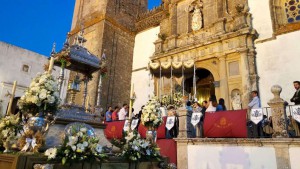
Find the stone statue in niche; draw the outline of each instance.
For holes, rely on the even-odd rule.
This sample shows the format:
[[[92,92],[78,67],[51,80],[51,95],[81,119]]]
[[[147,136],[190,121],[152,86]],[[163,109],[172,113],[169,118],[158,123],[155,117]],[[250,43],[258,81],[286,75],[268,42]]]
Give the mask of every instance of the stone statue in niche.
[[[241,102],[241,100],[240,91],[236,89],[232,91],[232,95],[231,100],[233,110],[238,110],[242,109]]]
[[[192,30],[195,31],[200,30],[203,26],[202,22],[203,23],[202,13],[200,7],[201,6],[196,5],[193,12],[192,17]]]

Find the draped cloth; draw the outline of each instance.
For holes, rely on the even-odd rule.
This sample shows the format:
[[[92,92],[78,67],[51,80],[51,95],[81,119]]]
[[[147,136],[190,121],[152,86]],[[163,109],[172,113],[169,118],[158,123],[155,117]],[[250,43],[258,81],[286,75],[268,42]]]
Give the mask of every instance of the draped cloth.
[[[224,111],[213,113],[207,113],[205,114],[204,125],[204,135],[205,137],[209,137],[218,138],[218,137],[223,138],[229,137],[236,138],[247,138],[247,124],[246,126],[247,120],[246,118],[247,110],[237,110],[235,111]]]
[[[157,62],[151,62],[150,61],[149,66],[152,70],[158,70],[161,65],[162,69],[169,69],[171,67],[175,69],[178,69],[182,67],[187,68],[188,68],[188,69],[193,67],[194,65],[194,60],[188,60],[186,61],[169,61],[159,62],[161,63]]]

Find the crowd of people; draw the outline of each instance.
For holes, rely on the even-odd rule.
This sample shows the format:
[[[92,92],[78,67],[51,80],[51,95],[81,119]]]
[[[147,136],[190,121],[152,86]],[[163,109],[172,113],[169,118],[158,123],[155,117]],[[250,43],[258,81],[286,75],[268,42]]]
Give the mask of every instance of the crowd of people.
[[[216,95],[211,95],[208,101],[204,100],[201,104],[195,100],[195,102],[189,101],[186,102],[187,118],[187,136],[190,138],[194,138],[197,134],[203,137],[203,123],[205,118],[205,114],[208,113],[223,111],[226,111],[225,101],[222,97],[217,101]],[[249,132],[252,132],[252,137],[271,137],[273,131],[272,116],[263,115],[263,118],[257,125],[250,121],[247,124]],[[121,109],[117,105],[113,110],[111,106],[107,110],[105,116],[105,121],[108,122],[120,120],[125,120],[128,115],[128,105],[125,103]],[[163,116],[175,116],[175,120],[174,124],[172,128],[166,131],[166,138],[177,138],[179,131],[179,119],[174,106],[170,105],[167,109],[166,113],[163,113]],[[300,123],[294,120],[291,115],[286,120],[288,130],[288,134],[293,137],[296,136],[300,136]],[[261,108],[261,104],[259,96],[257,91],[252,91],[251,96],[252,98],[247,108],[251,111],[251,109],[256,109]],[[294,95],[290,101],[295,103],[295,105],[300,105],[300,81],[294,81],[294,86],[296,90]],[[202,115],[198,124],[194,127],[191,123],[193,113],[201,113]],[[143,106],[140,111],[133,117],[140,119],[142,112]]]
[[[108,122],[120,120],[125,120],[128,115],[128,111],[129,107],[127,104],[123,104],[123,107],[120,108],[119,106],[115,106],[114,109],[110,106],[108,108],[105,114],[105,121]]]
[[[120,108],[119,106],[115,106],[113,110],[112,106],[109,106],[106,111],[104,117],[104,121],[109,122],[122,120],[126,120],[127,117],[128,119],[129,113],[129,105],[125,103],[124,103],[122,107]],[[137,114],[134,114],[134,110],[132,107],[133,118],[138,118],[140,119],[142,111],[142,110]],[[140,108],[142,109],[142,108],[144,107]]]

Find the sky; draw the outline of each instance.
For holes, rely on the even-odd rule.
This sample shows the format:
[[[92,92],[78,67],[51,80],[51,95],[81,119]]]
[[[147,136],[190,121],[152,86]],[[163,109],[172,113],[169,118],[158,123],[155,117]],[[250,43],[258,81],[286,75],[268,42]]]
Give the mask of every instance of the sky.
[[[55,42],[57,51],[62,48],[64,42],[66,37],[67,32],[70,31],[71,26],[75,0],[4,0],[0,0],[1,7],[0,14],[0,41],[14,45],[22,48],[27,49],[46,56],[49,56],[51,52],[53,42]],[[162,0],[148,0],[148,8],[151,9],[155,6],[158,6]]]

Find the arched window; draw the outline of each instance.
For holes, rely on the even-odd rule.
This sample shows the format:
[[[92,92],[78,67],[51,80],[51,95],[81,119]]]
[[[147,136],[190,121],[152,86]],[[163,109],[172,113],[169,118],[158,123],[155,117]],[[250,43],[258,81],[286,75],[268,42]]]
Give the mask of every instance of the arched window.
[[[300,30],[300,0],[270,0],[270,4],[271,14],[273,23],[274,35],[278,35],[299,30]]]
[[[286,16],[287,18],[288,23],[299,22],[300,20],[300,4],[299,0],[286,0],[285,5]]]

